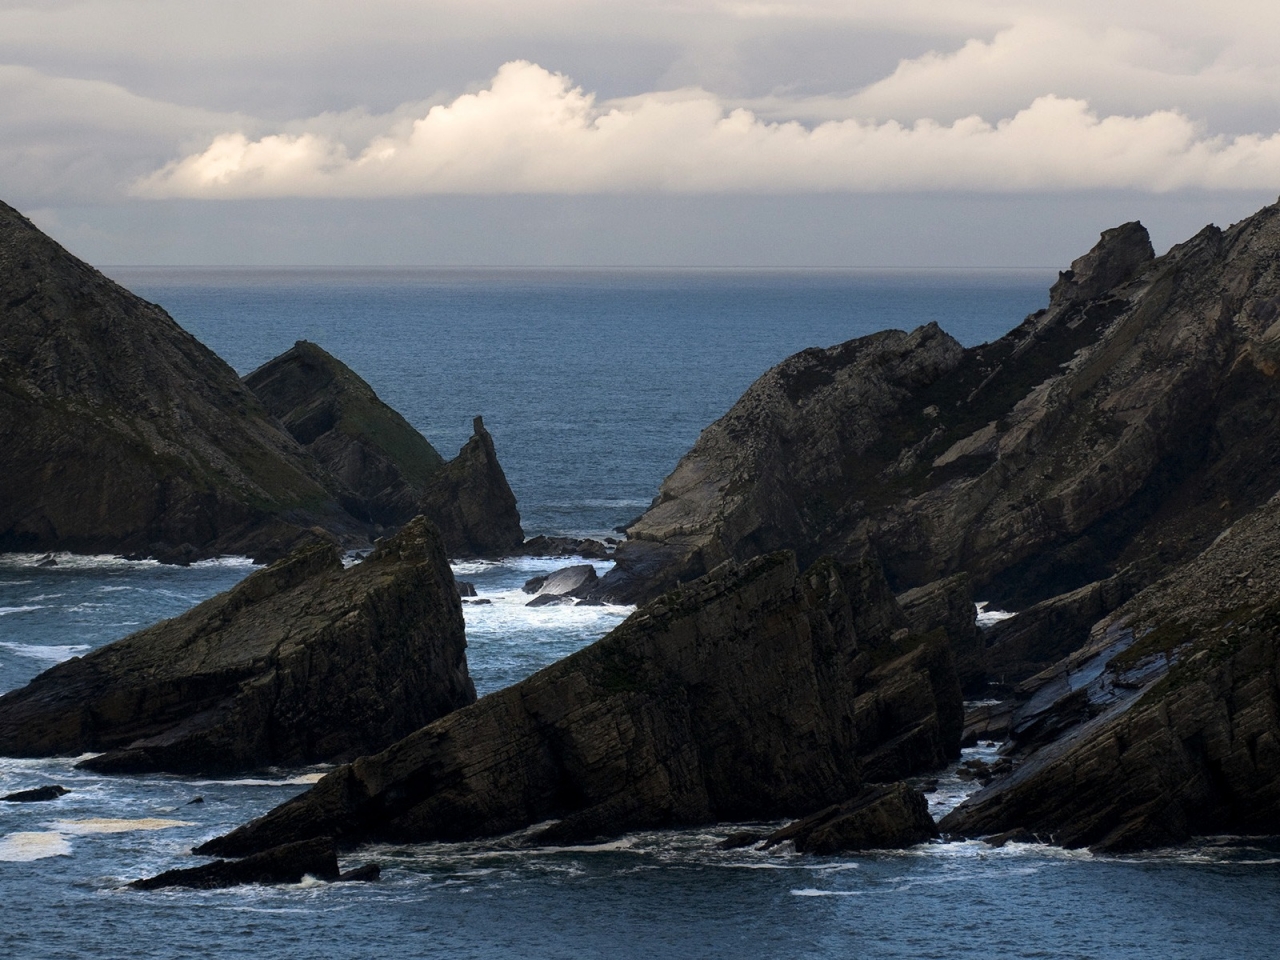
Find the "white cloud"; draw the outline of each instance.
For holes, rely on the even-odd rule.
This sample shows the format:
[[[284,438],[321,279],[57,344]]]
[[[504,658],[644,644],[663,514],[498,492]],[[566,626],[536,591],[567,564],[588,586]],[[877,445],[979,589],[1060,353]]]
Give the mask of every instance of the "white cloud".
[[[398,117],[387,131],[353,152],[333,132],[304,129],[252,139],[239,131],[221,134],[209,145],[135,182],[133,192],[147,197],[394,196],[445,194],[675,192],[773,192],[967,190],[1002,192],[1115,188],[1166,191],[1182,188],[1271,189],[1280,186],[1280,135],[1207,136],[1185,115],[1164,109],[1139,116],[1097,116],[1083,100],[1043,95],[1010,116],[989,121],[972,115],[947,124],[925,119],[909,124],[842,119],[806,126],[794,121],[767,121],[742,108],[729,109],[715,96],[699,89],[653,94],[602,104],[567,79],[526,61],[504,64],[487,89],[433,107],[412,122]]]

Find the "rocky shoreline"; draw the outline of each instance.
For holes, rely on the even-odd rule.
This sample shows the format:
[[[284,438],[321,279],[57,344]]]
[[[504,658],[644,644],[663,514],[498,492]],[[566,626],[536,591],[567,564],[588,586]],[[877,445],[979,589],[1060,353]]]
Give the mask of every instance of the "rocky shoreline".
[[[357,376],[314,344],[301,342],[242,381],[153,305],[146,305],[59,248],[8,207],[0,207],[0,298],[9,305],[0,339],[0,435],[18,492],[0,512],[0,547],[109,549],[181,561],[233,550],[280,561],[184,615],[52,669],[0,699],[0,752],[21,757],[103,751],[90,764],[103,772],[242,770],[273,763],[343,763],[310,791],[199,849],[205,855],[264,858],[271,870],[288,872],[270,851],[298,844],[336,877],[332,848],[368,843],[461,840],[527,831],[530,842],[587,842],[638,829],[795,818],[796,824],[750,841],[832,851],[910,845],[933,836],[1035,837],[1065,846],[1129,852],[1214,833],[1273,834],[1280,813],[1280,205],[1222,231],[1214,226],[1157,257],[1140,223],[1104,231],[1097,246],[1062,273],[1043,309],[996,342],[965,349],[936,325],[885,332],[785,359],[706,429],[620,544],[526,536],[491,437],[477,416],[472,437],[452,462],[443,458]],[[447,558],[529,555],[615,560],[613,570],[571,565],[529,585],[530,604],[640,602],[632,617],[589,648],[477,701],[467,673],[460,598]],[[985,786],[936,826],[904,782],[956,758],[962,741],[1004,739],[1003,760],[972,773]],[[183,879],[259,876],[256,859]],[[974,598],[1019,612],[981,628]],[[139,346],[108,364],[104,337],[125,337]],[[340,550],[382,538],[366,557],[344,570]],[[962,698],[985,701],[964,717]]]

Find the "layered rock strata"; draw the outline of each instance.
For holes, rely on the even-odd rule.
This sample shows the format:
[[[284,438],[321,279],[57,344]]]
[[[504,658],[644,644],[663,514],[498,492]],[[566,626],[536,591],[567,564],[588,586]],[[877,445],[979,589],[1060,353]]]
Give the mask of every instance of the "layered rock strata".
[[[1144,591],[1094,627],[1089,646],[1028,683],[1029,700],[1013,715],[1013,749],[1024,758],[1013,774],[990,785],[942,821],[943,830],[970,836],[1024,829],[1065,846],[1125,851],[1178,843],[1198,834],[1274,834],[1280,819],[1280,602],[1280,564],[1274,546],[1280,536],[1280,505],[1274,501],[1233,525],[1202,555]]]
[[[216,774],[275,764],[301,764],[342,760],[379,749],[444,714],[476,700],[467,669],[461,606],[438,534],[419,518],[357,565],[345,570],[334,546],[313,542],[186,613],[45,671],[25,687],[0,697],[0,756],[39,756],[102,753],[83,765],[105,772],[165,771]]]
[[[303,839],[329,835],[346,845],[372,840],[407,842],[488,837],[555,820],[529,837],[532,842],[594,838],[640,828],[803,815],[854,796],[871,769],[902,775],[939,766],[959,751],[960,694],[945,639],[911,637],[877,566],[820,561],[801,575],[792,554],[780,553],[722,566],[711,574],[642,608],[600,641],[518,683],[438,720],[386,750],[337,769],[300,797],[200,849],[205,853],[236,856]]]
[[[229,552],[271,558],[317,524],[340,537],[363,538],[361,526],[337,504],[338,485],[274,420],[230,368],[156,306],[138,298],[64,250],[14,210],[0,202],[0,446],[4,459],[0,513],[0,550],[61,550],[133,553],[183,560]]]
[[[381,401],[369,385],[344,364],[313,343],[298,341],[293,348],[244,377],[244,383],[294,438],[351,492],[342,503],[356,517],[384,526],[399,527],[419,513],[419,503],[431,477],[445,464],[441,455],[401,415]]]
[[[484,426],[482,417],[476,416],[473,423],[473,434],[454,459],[445,464],[429,481],[419,505],[420,512],[437,524],[452,557],[490,557],[520,554],[524,539],[517,504],[497,457],[492,437]]]
[[[805,350],[763,375],[725,416],[707,429],[665,482],[651,508],[632,525],[600,593],[623,599],[650,596],[719,562],[780,548],[795,548],[803,562],[822,553],[845,557],[874,544],[896,589],[908,589],[965,571],[977,596],[1014,610],[1128,571],[1140,588],[1205,548],[1219,532],[1271,496],[1280,476],[1280,394],[1274,389],[1280,358],[1280,208],[1272,206],[1224,232],[1213,226],[1156,259],[1145,230],[1136,222],[1111,230],[1052,287],[1049,306],[994,343],[965,349],[935,326],[881,333],[827,349]]]

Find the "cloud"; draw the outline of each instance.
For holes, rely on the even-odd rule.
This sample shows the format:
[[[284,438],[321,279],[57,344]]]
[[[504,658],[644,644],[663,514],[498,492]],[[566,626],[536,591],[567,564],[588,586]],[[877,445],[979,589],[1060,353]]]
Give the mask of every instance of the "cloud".
[[[456,194],[673,192],[677,193],[968,190],[998,192],[1115,188],[1166,191],[1183,188],[1270,189],[1280,185],[1280,135],[1207,136],[1184,114],[1163,109],[1139,116],[1097,116],[1083,100],[1043,95],[1012,115],[992,122],[973,115],[946,124],[926,119],[907,124],[846,118],[807,126],[795,121],[768,121],[743,108],[728,108],[715,96],[702,90],[681,90],[600,104],[567,78],[524,60],[502,66],[488,88],[432,107],[414,120],[398,115],[387,130],[354,151],[335,133],[332,116],[325,131],[305,129],[252,138],[241,132],[224,132],[204,149],[174,161],[135,182],[131,192],[144,197],[373,197]]]

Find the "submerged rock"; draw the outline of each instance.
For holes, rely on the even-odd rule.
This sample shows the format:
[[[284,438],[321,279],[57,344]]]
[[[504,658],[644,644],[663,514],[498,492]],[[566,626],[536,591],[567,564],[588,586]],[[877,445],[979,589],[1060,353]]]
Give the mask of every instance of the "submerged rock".
[[[642,608],[598,642],[502,691],[494,693],[425,727],[379,754],[361,758],[332,772],[306,793],[261,818],[203,846],[201,852],[236,856],[315,836],[333,836],[343,845],[375,840],[410,842],[492,836],[556,820],[530,837],[536,843],[613,836],[631,829],[803,815],[854,795],[862,784],[864,767],[918,773],[958,755],[960,694],[946,643],[942,637],[912,638],[876,564],[820,561],[801,575],[791,554],[781,553],[724,565],[706,577]]]
[[[213,889],[252,884],[297,884],[308,876],[319,880],[336,881],[345,878],[340,874],[333,840],[326,838],[317,838],[295,843],[282,845],[234,862],[222,860],[196,867],[170,870],[153,877],[136,880],[129,884],[131,888],[146,891],[171,887],[199,889]],[[352,879],[368,879],[363,875]]]
[[[797,852],[823,854],[909,847],[939,837],[938,828],[928,810],[928,803],[923,794],[903,782],[891,784],[868,784],[853,799],[828,808],[787,826],[769,836],[765,843],[766,848],[785,842],[792,842]]]
[[[335,480],[285,433],[229,367],[155,305],[139,299],[63,249],[14,210],[0,202],[0,449],[4,450],[4,495],[0,497],[0,550],[62,550],[163,555],[187,543],[191,560],[226,552],[273,558],[316,525],[341,538],[364,539],[361,526],[338,505]]]
[[[44,802],[56,799],[69,793],[69,790],[59,785],[48,785],[41,787],[15,792],[0,797],[0,802]]]
[[[443,467],[444,459],[401,415],[381,401],[369,385],[344,364],[313,343],[299,340],[294,347],[245,376],[244,383],[294,438],[352,492],[344,503],[349,511],[367,521],[397,528],[419,514],[419,503],[431,477]]]
[[[82,765],[105,772],[166,771],[215,774],[274,764],[305,764],[346,759],[381,748],[476,697],[467,670],[461,606],[439,537],[427,521],[420,517],[358,564],[344,570],[335,546],[314,542],[184,614],[45,671],[25,687],[0,697],[0,756],[44,756],[102,752]]]
[[[450,461],[430,479],[420,503],[420,511],[437,524],[451,557],[496,557],[519,553],[524,541],[517,504],[497,457],[492,438],[485,428],[481,417],[475,417],[473,434],[454,460]]]

